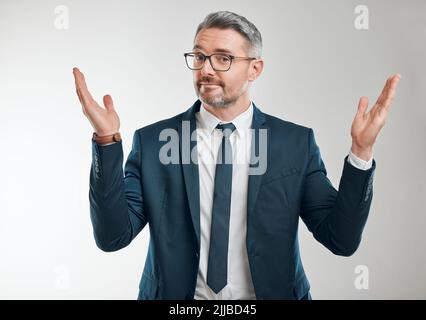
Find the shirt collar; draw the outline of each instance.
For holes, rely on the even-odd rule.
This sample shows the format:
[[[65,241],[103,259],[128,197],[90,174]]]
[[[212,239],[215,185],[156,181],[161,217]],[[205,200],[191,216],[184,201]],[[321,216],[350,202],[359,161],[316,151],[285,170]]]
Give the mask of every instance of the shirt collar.
[[[205,107],[203,103],[201,104],[198,119],[200,123],[201,128],[208,130],[208,133],[212,135],[213,131],[219,123],[223,123],[223,124],[232,122],[235,125],[237,132],[240,136],[245,130],[250,129],[252,124],[253,110],[253,104],[254,103],[250,102],[249,108],[245,111],[230,121],[223,121],[218,118],[208,111]]]

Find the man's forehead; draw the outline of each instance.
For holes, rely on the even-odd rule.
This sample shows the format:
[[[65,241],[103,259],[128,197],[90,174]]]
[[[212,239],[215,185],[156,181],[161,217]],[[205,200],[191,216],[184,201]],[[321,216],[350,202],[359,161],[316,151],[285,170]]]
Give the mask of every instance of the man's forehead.
[[[215,52],[220,52],[232,54],[236,50],[229,49],[222,47],[215,47],[211,49]],[[202,46],[198,44],[195,44],[193,48],[193,49],[206,50],[208,49]]]
[[[230,29],[223,29],[211,28],[209,29],[204,29],[199,32],[194,40],[194,49],[206,50],[210,51],[228,53],[235,53],[244,50],[244,46],[246,45],[246,41],[239,33],[234,30]]]

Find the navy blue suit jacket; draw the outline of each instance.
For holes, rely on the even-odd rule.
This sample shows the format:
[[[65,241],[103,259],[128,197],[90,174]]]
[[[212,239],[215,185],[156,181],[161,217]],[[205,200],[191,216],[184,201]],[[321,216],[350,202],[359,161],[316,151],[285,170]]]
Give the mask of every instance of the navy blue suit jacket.
[[[282,120],[262,112],[254,105],[252,128],[257,132],[261,129],[267,129],[267,169],[263,175],[249,175],[246,243],[250,269],[257,299],[300,299],[309,293],[310,286],[304,271],[299,253],[298,234],[298,223],[300,217],[317,240],[336,255],[351,256],[359,246],[363,229],[367,219],[372,198],[372,182],[376,164],[374,160],[372,168],[365,171],[357,169],[344,159],[343,169],[338,192],[329,181],[312,129]],[[187,111],[169,119],[160,121],[137,130],[134,134],[131,151],[123,168],[123,151],[121,142],[102,147],[92,141],[93,159],[90,174],[90,189],[89,194],[91,218],[97,247],[105,251],[115,251],[127,246],[148,223],[150,239],[145,265],[139,285],[139,299],[193,299],[195,292],[200,250],[200,208],[198,167],[195,163],[166,165],[159,161],[160,148],[167,142],[158,139],[162,129],[175,129],[182,139],[182,121],[189,121],[191,133],[196,127],[195,114],[200,108],[201,103],[198,99]],[[197,142],[191,141],[191,151]],[[182,153],[182,141],[179,145],[179,153]]]

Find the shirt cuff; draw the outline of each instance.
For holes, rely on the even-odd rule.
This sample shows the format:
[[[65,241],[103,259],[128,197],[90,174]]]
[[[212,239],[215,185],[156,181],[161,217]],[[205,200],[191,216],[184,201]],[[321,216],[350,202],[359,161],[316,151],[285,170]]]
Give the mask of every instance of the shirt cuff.
[[[351,150],[349,150],[348,162],[355,167],[361,170],[369,170],[372,166],[373,156],[367,161],[361,159],[351,152]]]

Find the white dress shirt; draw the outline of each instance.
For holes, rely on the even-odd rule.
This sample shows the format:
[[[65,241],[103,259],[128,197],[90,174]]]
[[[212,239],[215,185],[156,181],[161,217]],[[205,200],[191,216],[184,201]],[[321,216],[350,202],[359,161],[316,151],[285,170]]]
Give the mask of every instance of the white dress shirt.
[[[215,172],[218,152],[222,139],[222,132],[215,128],[220,123],[229,123],[223,122],[205,109],[204,104],[200,108],[200,112],[196,113],[197,131],[198,166],[199,170],[200,200],[200,262],[194,299],[248,299],[256,299],[252,283],[245,240],[246,240],[247,216],[247,195],[249,171],[249,157],[251,149],[251,128],[253,112],[252,102],[247,110],[231,121],[237,129],[230,135],[230,141],[232,148],[233,162],[232,185],[231,203],[229,227],[228,270],[228,276],[227,285],[216,295],[207,284],[207,273],[213,200]]]
[[[236,300],[245,300],[256,299],[249,266],[246,244],[247,216],[247,199],[250,155],[251,151],[251,140],[252,134],[251,130],[253,111],[253,105],[251,101],[249,108],[231,121],[223,122],[208,111],[201,104],[200,111],[196,115],[198,162],[200,194],[200,261],[194,298],[198,299],[221,300],[225,299]],[[233,162],[232,191],[229,230],[227,285],[216,295],[207,284],[207,274],[213,201],[215,172],[218,150],[222,140],[222,132],[215,127],[220,123],[233,123],[237,129],[229,136],[232,148]],[[362,170],[368,170],[372,164],[372,158],[368,161],[361,160],[350,151],[348,161],[354,166]]]

